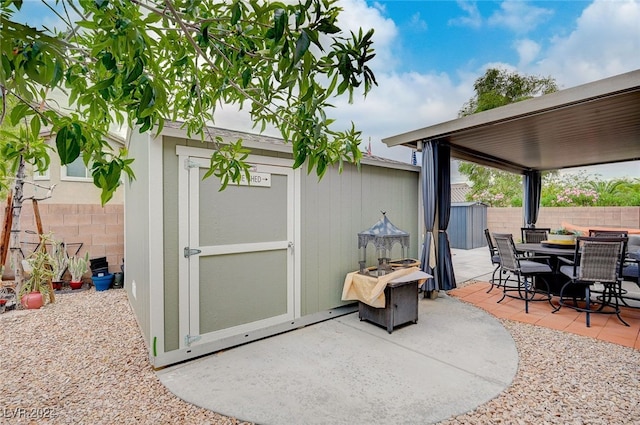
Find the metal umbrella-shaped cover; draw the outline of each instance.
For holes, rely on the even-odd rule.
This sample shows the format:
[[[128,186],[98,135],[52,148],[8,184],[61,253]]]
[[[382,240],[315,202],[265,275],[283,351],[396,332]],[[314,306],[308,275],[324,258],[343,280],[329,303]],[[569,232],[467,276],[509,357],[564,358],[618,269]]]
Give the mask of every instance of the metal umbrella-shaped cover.
[[[383,212],[383,218],[376,223],[370,228],[358,233],[358,248],[361,254],[360,259],[360,273],[365,273],[366,253],[366,247],[372,241],[378,253],[378,275],[384,275],[389,269],[390,253],[394,244],[400,243],[402,248],[403,256],[405,259],[409,244],[409,233],[401,230],[391,223],[387,217],[385,212]]]

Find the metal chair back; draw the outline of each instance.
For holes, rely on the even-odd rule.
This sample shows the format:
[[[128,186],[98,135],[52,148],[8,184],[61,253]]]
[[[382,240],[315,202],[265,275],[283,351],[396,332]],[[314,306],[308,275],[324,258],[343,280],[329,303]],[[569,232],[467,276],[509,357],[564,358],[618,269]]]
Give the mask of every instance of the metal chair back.
[[[486,237],[488,247],[492,261],[495,265],[496,262],[494,257],[499,255],[499,254],[496,247],[493,242],[489,229],[484,229],[485,239]]]
[[[502,268],[513,272],[517,272],[520,270],[520,266],[512,234],[502,233],[494,233],[493,238],[495,241],[498,253],[500,257]]]
[[[589,237],[628,237],[628,231],[626,230],[605,230],[589,229]]]
[[[620,279],[622,273],[623,259],[623,255],[626,249],[627,238],[623,237],[606,237],[598,236],[596,237],[578,237],[576,240],[576,246],[575,259],[579,258],[579,270],[575,270],[578,262],[574,261],[574,276],[577,272],[577,280],[584,282],[615,283]]]
[[[558,311],[561,307],[566,306],[585,313],[586,326],[590,328],[590,317],[591,313],[610,314],[615,314],[622,323],[628,326],[630,325],[621,318],[620,302],[623,294],[621,284],[624,253],[626,249],[627,237],[580,237],[576,238],[576,245],[571,276],[565,268],[561,267],[560,272],[572,278],[562,288],[558,302],[558,306],[554,311]],[[563,294],[565,288],[575,285],[584,288],[584,305],[579,305],[574,295],[572,304],[568,303]],[[602,284],[603,289],[598,291],[601,295],[592,301],[590,286],[596,283]]]
[[[543,241],[548,239],[548,236],[551,230],[550,228],[521,228],[522,239],[523,243],[539,243]]]

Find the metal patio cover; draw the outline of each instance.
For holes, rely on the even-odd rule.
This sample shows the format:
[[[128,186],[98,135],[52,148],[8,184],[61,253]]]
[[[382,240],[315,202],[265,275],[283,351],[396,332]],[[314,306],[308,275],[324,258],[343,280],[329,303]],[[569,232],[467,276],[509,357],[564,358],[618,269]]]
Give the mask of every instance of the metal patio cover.
[[[388,146],[403,145],[416,148],[419,141],[440,141],[450,144],[452,157],[521,174],[528,170],[542,171],[634,160],[640,160],[640,69],[627,73],[460,118],[383,139]]]
[[[422,188],[425,234],[421,256],[421,269],[435,277],[427,282],[425,293],[434,289],[451,289],[456,287],[447,232],[450,210],[450,178],[449,161],[452,157],[517,173],[524,175],[524,221],[526,226],[535,226],[539,207],[542,171],[635,160],[640,160],[640,69],[628,73],[497,108],[384,139],[387,146],[405,145],[422,151]]]

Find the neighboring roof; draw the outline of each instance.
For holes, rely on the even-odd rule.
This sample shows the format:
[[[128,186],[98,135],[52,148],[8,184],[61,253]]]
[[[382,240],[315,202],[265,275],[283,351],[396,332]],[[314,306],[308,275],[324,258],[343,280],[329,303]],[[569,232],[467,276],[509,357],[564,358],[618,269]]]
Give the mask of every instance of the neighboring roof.
[[[388,146],[404,145],[415,149],[420,141],[443,140],[450,144],[452,157],[519,173],[529,170],[553,170],[565,168],[635,160],[640,160],[640,69],[631,72],[486,111],[383,139]]]
[[[113,145],[114,144],[120,146],[126,146],[126,141],[119,133],[109,132],[105,137],[105,141],[106,141]],[[50,127],[44,129],[39,133],[39,137],[46,139],[54,139],[55,135],[52,131]]]
[[[471,190],[470,186],[465,183],[455,183],[451,185],[451,203],[461,203],[466,202],[466,196]]]
[[[239,131],[210,126],[208,129],[214,137],[219,136],[227,143],[234,142],[242,138],[242,145],[248,148],[272,150],[280,152],[292,153],[292,147],[290,143],[286,143],[284,139],[261,134]],[[421,168],[407,163],[364,153],[360,164],[391,168],[408,170],[418,172]],[[188,137],[186,130],[182,128],[183,123],[174,121],[166,121],[162,133],[169,136],[180,137],[184,138]],[[190,138],[197,139],[200,136],[194,135]]]

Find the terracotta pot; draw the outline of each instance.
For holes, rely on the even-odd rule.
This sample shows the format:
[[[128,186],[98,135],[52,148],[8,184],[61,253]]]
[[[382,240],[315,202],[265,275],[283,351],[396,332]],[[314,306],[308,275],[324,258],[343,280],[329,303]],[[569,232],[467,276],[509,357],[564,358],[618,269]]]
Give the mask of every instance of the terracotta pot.
[[[63,282],[61,281],[52,281],[52,286],[54,290],[61,290],[63,285]]]
[[[21,299],[21,302],[24,307],[28,309],[40,309],[43,305],[43,295],[39,292],[33,292],[24,295]]]
[[[69,284],[72,290],[80,289],[82,287],[83,283],[82,281],[77,282],[71,281],[70,280]]]

